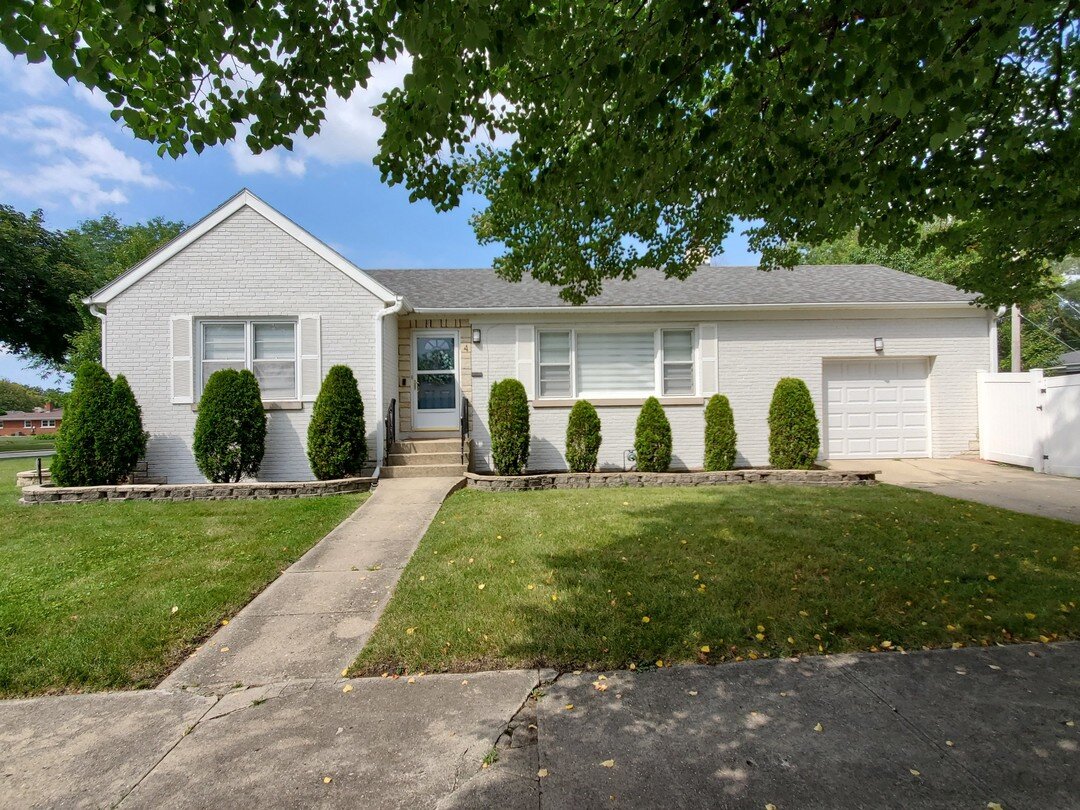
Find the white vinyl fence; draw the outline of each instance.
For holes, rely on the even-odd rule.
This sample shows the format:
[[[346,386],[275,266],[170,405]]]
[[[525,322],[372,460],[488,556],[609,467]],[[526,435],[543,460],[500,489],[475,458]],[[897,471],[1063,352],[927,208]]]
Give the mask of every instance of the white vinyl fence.
[[[1080,478],[1080,374],[1045,378],[1041,369],[1019,373],[1000,373],[978,372],[979,430],[980,454],[983,459],[1030,467],[1037,472]]]

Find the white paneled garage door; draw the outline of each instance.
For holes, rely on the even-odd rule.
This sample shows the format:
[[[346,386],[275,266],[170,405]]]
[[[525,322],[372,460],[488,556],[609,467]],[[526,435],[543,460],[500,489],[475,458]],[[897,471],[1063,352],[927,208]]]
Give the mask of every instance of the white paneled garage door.
[[[860,360],[830,360],[823,363],[826,417],[826,455],[830,459],[924,457],[929,456],[928,365],[926,358],[898,359],[875,358]]]

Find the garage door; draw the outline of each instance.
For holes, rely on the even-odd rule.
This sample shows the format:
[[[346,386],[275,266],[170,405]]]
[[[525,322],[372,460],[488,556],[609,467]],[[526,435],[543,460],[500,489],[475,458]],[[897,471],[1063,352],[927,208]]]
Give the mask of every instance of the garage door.
[[[926,358],[825,361],[823,372],[826,395],[826,446],[828,459],[926,457],[929,453],[929,426],[927,384],[928,364]]]

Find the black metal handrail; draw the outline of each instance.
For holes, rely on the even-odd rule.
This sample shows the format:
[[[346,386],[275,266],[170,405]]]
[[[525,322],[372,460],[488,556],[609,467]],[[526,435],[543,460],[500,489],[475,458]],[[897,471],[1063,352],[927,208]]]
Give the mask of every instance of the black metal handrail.
[[[396,398],[391,398],[385,420],[385,456],[388,458],[391,453],[392,447],[396,440]]]
[[[466,445],[470,431],[470,409],[468,397],[462,396],[462,408],[460,418],[461,456],[461,463],[466,464]]]

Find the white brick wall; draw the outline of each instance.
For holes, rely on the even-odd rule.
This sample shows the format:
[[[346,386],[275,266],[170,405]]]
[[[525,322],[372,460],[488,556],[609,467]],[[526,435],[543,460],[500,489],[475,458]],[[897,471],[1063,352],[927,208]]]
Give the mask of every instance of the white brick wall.
[[[105,339],[106,363],[111,374],[125,373],[142,408],[144,424],[150,435],[147,457],[150,475],[166,477],[171,484],[204,481],[195,464],[191,448],[196,415],[190,405],[171,405],[169,321],[171,315],[212,316],[274,316],[321,315],[322,374],[335,364],[346,364],[355,372],[364,398],[370,457],[375,459],[378,412],[375,399],[375,374],[388,372],[375,358],[375,313],[384,306],[375,296],[251,209],[245,207],[108,303]],[[312,478],[306,456],[306,433],[312,403],[304,403],[302,411],[270,411],[266,451],[259,480],[306,480]]]
[[[766,465],[768,460],[767,412],[775,383],[783,376],[799,376],[807,382],[822,420],[822,365],[825,358],[874,357],[873,338],[882,337],[885,343],[884,357],[931,357],[929,378],[932,454],[940,458],[965,452],[977,437],[976,371],[988,368],[990,347],[988,314],[974,308],[960,311],[885,311],[875,314],[846,311],[733,314],[718,320],[715,315],[673,316],[662,324],[697,326],[704,322],[715,322],[718,335],[718,391],[731,399],[738,435],[738,465]],[[473,325],[483,330],[483,341],[474,349],[473,368],[484,376],[474,380],[476,467],[481,470],[490,469],[490,438],[485,424],[491,383],[515,375],[515,325],[532,323],[538,326],[581,326],[580,316],[546,316],[544,321],[526,316],[474,318]],[[564,446],[568,408],[532,408],[531,415],[532,440],[529,468],[533,470],[565,469]],[[665,407],[673,430],[673,468],[700,468],[703,463],[704,406],[698,404]],[[601,466],[623,468],[623,452],[633,447],[633,431],[639,407],[599,407],[602,426]],[[655,317],[609,314],[593,316],[592,324],[620,322],[650,328],[658,324]]]

